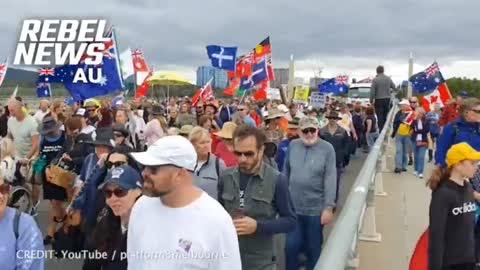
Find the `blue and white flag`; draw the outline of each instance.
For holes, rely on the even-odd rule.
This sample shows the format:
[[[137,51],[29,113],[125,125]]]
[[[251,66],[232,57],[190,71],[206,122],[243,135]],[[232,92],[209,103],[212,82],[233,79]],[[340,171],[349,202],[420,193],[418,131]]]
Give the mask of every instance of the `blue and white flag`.
[[[37,97],[41,98],[44,97],[51,97],[51,92],[50,83],[45,83],[39,82],[38,84],[37,82],[37,87],[36,91],[37,93]]]
[[[319,92],[324,93],[332,93],[335,95],[342,95],[347,93],[348,89],[348,77],[346,76],[337,76],[339,77],[332,78],[325,81],[319,85]]]
[[[212,66],[222,69],[233,71],[235,71],[236,61],[237,47],[226,47],[215,45],[210,45],[206,47],[208,56],[211,60]]]
[[[255,86],[263,81],[268,79],[267,62],[264,57],[264,59],[263,60],[259,62],[254,64],[252,74],[252,80]]]
[[[423,71],[415,74],[410,77],[409,80],[412,84],[413,92],[419,94],[423,94],[428,93],[436,89],[439,85],[444,83],[445,81],[439,69],[438,65],[435,61],[433,64]]]

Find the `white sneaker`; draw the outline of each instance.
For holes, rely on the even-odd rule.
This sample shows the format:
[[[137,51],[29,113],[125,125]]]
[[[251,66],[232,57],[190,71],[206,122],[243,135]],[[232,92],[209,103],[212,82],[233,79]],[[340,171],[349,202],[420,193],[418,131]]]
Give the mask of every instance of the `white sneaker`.
[[[415,171],[414,174],[416,176],[419,174]]]
[[[421,179],[423,179],[424,175],[423,177],[423,174],[419,174],[418,177]]]

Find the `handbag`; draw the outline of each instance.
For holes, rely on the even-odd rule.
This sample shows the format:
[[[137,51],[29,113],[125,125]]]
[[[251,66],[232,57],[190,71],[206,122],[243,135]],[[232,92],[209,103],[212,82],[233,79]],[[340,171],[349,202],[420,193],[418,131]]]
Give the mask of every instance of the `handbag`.
[[[417,147],[427,147],[428,146],[428,142],[421,141],[417,141],[416,143]]]
[[[66,170],[62,164],[60,159],[58,163],[49,167],[46,171],[45,176],[46,174],[46,180],[52,184],[64,188],[66,191],[68,199],[68,202],[71,202],[73,195],[73,190],[74,182],[77,176],[73,171]]]

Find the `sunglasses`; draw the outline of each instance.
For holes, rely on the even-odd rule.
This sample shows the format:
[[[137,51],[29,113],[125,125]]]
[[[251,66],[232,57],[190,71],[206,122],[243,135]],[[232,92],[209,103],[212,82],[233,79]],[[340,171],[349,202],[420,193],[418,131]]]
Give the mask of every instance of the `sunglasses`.
[[[418,102],[414,101],[410,101],[411,104],[416,104]]]
[[[244,156],[248,158],[250,158],[254,156],[255,154],[255,152],[251,151],[242,152],[238,151],[234,151],[234,155],[238,157]]]
[[[121,133],[114,133],[114,136],[117,137],[126,137]]]
[[[247,109],[241,108],[239,108],[238,111],[245,111]]]
[[[108,168],[107,169],[118,167],[119,167],[126,164],[126,162],[122,161],[112,162],[108,161],[104,163],[106,164],[104,165]]]
[[[91,112],[95,112],[97,110],[95,109],[89,109],[86,111]]]
[[[118,198],[122,198],[124,197],[128,194],[128,190],[123,189],[119,188],[111,190],[109,189],[104,189],[103,191],[105,195],[106,198],[108,199],[112,197],[112,195],[116,195],[114,196]]]
[[[10,192],[10,185],[7,183],[3,183],[5,184],[0,185],[0,193],[4,195],[8,195]]]
[[[313,128],[306,128],[308,129],[304,129],[303,128],[302,133],[307,134],[311,133],[314,134],[317,132],[317,129]]]
[[[476,114],[480,114],[480,110],[476,110],[472,109],[471,111],[475,112]]]

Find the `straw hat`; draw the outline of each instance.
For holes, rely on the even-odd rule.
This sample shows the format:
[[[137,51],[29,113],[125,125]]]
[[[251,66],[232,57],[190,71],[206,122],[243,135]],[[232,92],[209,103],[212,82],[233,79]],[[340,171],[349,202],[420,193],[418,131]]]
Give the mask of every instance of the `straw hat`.
[[[182,135],[189,135],[191,132],[193,128],[193,126],[191,125],[183,125],[180,130],[179,134]]]
[[[277,109],[272,109],[268,111],[268,115],[267,115],[266,119],[269,120],[277,118],[281,118],[285,116],[285,113]]]
[[[237,126],[234,122],[227,122],[223,124],[222,129],[218,132],[214,133],[214,135],[218,136],[218,137],[226,139],[233,139],[233,134]]]

